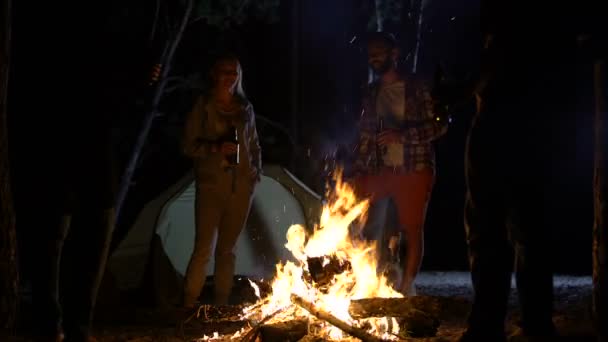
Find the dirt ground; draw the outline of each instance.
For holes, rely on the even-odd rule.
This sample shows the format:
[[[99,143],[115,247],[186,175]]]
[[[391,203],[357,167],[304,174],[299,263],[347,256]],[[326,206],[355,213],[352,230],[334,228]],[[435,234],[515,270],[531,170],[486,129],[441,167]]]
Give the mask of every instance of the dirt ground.
[[[229,340],[229,336],[247,325],[243,322],[219,321],[209,322],[195,321],[181,326],[179,316],[175,310],[157,310],[138,308],[116,308],[114,310],[98,313],[95,325],[95,337],[100,342],[155,342],[202,341],[205,335],[212,336],[216,331],[218,340]],[[456,341],[464,330],[467,316],[473,294],[468,273],[456,272],[422,272],[417,282],[418,295],[439,296],[447,303],[448,311],[442,319],[437,335],[431,338],[410,339],[414,341]],[[555,309],[554,320],[561,336],[560,341],[594,341],[590,313],[590,305],[592,284],[590,277],[555,276]],[[516,292],[514,288],[511,295],[509,316],[506,323],[507,330],[512,331],[516,328],[515,323],[518,318]],[[207,307],[217,315],[217,310],[223,311],[220,316],[225,317],[238,312],[240,308],[236,306],[223,308]],[[309,336],[301,341],[316,340]],[[29,340],[20,337],[19,342]]]

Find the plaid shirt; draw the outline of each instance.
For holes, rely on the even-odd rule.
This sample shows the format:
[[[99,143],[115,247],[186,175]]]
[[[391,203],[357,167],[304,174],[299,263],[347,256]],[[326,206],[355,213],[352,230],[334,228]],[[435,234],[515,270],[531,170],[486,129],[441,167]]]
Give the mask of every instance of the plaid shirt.
[[[355,149],[355,158],[353,169],[355,173],[369,174],[377,173],[379,167],[388,167],[393,168],[395,172],[405,173],[435,168],[435,151],[432,143],[447,132],[447,120],[436,114],[431,95],[430,88],[425,82],[415,79],[406,79],[405,83],[404,100],[404,119],[400,124],[401,142],[403,146],[403,165],[395,167],[385,165],[382,158],[378,158],[376,139],[377,135],[379,118],[376,109],[376,101],[378,94],[378,84],[374,83],[369,86],[364,97],[362,114],[359,123],[359,132],[358,143]]]

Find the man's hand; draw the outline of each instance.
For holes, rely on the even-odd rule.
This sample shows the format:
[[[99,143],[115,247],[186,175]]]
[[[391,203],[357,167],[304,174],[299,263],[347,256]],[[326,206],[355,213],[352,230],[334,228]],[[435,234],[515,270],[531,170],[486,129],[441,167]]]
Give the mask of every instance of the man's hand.
[[[150,78],[149,85],[151,85],[155,83],[159,80],[161,74],[162,68],[162,64],[158,63],[153,66],[153,67]]]
[[[377,142],[380,146],[384,146],[395,143],[400,143],[402,138],[402,136],[400,132],[396,130],[385,130],[379,134],[377,138]]]
[[[221,144],[220,148],[220,152],[225,156],[227,156],[235,154],[237,151],[237,145],[233,143],[227,142],[225,142]]]

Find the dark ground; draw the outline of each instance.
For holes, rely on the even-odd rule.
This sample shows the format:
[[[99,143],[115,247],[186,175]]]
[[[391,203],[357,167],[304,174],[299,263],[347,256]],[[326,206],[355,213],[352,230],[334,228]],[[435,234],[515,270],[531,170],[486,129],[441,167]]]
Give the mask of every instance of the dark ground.
[[[99,303],[100,307],[97,314],[95,336],[99,342],[147,342],[194,341],[201,340],[205,334],[211,336],[215,332],[225,335],[223,339],[220,334],[220,340],[230,340],[229,336],[246,325],[242,322],[220,321],[202,323],[198,322],[186,324],[183,329],[178,328],[178,316],[174,310],[155,310],[124,306],[112,308]],[[469,274],[465,272],[423,272],[417,281],[418,295],[442,296],[448,308],[444,314],[437,337],[422,339],[410,339],[414,341],[455,341],[463,331],[472,296]],[[555,309],[554,320],[562,337],[561,341],[593,341],[589,307],[592,286],[590,277],[555,276]],[[516,304],[516,292],[513,288],[509,316],[506,326],[508,331],[514,330],[518,315]],[[226,314],[220,316],[225,317],[238,311],[237,307],[221,308]],[[237,288],[236,292],[244,294],[240,298],[247,300],[249,290]],[[24,336],[17,341],[29,341]]]

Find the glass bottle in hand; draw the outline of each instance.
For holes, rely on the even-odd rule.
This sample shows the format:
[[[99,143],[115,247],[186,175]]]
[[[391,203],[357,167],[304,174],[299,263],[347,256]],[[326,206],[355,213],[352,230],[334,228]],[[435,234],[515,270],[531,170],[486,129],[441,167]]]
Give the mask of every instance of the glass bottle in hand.
[[[375,166],[379,167],[383,166],[383,158],[386,153],[387,149],[386,146],[380,146],[380,145],[377,141],[377,140],[381,133],[385,130],[384,123],[384,119],[381,115],[378,119],[377,123],[376,132],[376,161],[377,165]]]
[[[238,165],[239,163],[239,154],[240,148],[238,138],[238,131],[235,126],[230,126],[226,135],[225,142],[234,144],[236,147],[235,152],[231,154],[226,155],[225,157],[229,165],[234,166]]]

